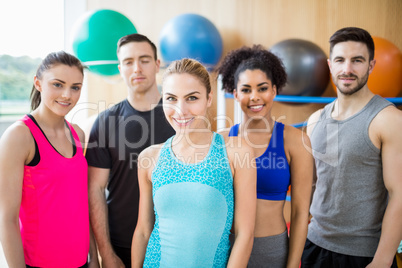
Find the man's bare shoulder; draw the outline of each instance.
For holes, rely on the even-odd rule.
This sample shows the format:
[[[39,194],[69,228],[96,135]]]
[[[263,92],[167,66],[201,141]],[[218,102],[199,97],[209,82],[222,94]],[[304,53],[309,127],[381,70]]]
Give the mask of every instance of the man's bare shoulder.
[[[397,118],[398,117],[402,117],[402,111],[395,106],[394,105],[390,105],[388,106],[379,112],[377,116],[384,117],[388,117],[392,118],[393,117]]]
[[[371,126],[375,128],[373,129],[377,132],[383,133],[386,132],[390,132],[399,131],[399,135],[401,133],[402,129],[402,111],[397,108],[398,107],[392,106],[388,106],[379,112],[375,118],[373,120]]]

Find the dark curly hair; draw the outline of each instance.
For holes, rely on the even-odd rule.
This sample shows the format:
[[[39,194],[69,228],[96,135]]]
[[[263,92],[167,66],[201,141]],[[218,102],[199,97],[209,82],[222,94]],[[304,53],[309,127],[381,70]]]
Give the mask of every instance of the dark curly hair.
[[[246,70],[261,70],[266,74],[267,78],[271,80],[272,84],[276,86],[278,92],[285,86],[287,79],[287,75],[282,61],[275,55],[267,50],[261,45],[254,45],[251,47],[243,47],[232,51],[227,54],[220,65],[216,70],[221,75],[222,79],[223,89],[229,93],[233,93],[238,81],[239,74]]]

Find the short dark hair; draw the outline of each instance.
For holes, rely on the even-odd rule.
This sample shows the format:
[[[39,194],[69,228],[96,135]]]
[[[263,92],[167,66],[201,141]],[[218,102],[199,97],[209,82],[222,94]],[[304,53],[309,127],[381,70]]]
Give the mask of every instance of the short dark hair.
[[[61,65],[66,65],[72,67],[77,67],[84,76],[84,67],[81,62],[78,58],[64,51],[60,51],[56,52],[53,52],[47,55],[38,67],[36,73],[36,78],[41,79],[44,72],[56,66]],[[31,110],[35,110],[39,106],[41,102],[41,93],[36,89],[35,85],[33,85],[30,96],[31,100]]]
[[[218,73],[222,76],[222,83],[223,89],[227,92],[232,93],[237,85],[239,75],[246,70],[261,70],[271,81],[273,86],[275,85],[278,92],[286,85],[287,79],[287,74],[284,66],[281,60],[277,56],[270,52],[261,45],[254,45],[251,47],[246,47],[246,46],[230,52],[226,55],[221,64],[217,69]]]
[[[369,61],[370,61],[374,59],[374,55],[375,47],[373,39],[369,32],[363,29],[355,27],[347,27],[340,29],[337,31],[331,36],[329,41],[330,45],[330,56],[332,53],[333,47],[337,44],[341,42],[345,42],[350,41],[360,42],[366,44],[369,54]]]
[[[121,47],[126,44],[132,42],[145,42],[149,43],[154,52],[154,57],[156,61],[157,59],[157,49],[154,43],[147,37],[143,35],[136,33],[135,34],[131,34],[124,36],[120,38],[117,44],[117,55],[119,52]]]

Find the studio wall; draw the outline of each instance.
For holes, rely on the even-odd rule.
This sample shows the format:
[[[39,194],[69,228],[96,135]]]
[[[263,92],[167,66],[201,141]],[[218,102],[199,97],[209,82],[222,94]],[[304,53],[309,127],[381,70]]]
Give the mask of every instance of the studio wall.
[[[328,56],[329,46],[328,39],[337,29],[348,26],[362,27],[370,32],[374,36],[382,37],[392,42],[402,51],[402,0],[299,0],[204,0],[200,1],[190,0],[87,0],[87,9],[111,9],[120,12],[128,17],[134,24],[139,33],[146,35],[159,46],[159,35],[165,23],[175,16],[184,13],[196,13],[209,19],[218,28],[223,40],[223,55],[232,50],[244,45],[261,44],[268,48],[285,39],[296,38],[308,40],[318,45]],[[101,107],[106,107],[125,98],[126,94],[126,88],[119,76],[105,78],[94,74],[88,74],[88,101],[92,103],[102,102]],[[307,119],[310,114],[324,105],[318,104],[309,104],[297,105],[274,103],[273,116],[285,123],[289,124],[301,122]],[[228,114],[232,119],[233,109],[233,100],[227,100],[227,108]],[[330,82],[323,96],[335,96]],[[216,90],[216,73],[210,73],[213,80],[213,90]],[[216,114],[216,100],[211,113],[212,120]],[[100,112],[95,109],[90,111],[92,116]],[[216,130],[216,123],[213,119],[213,129]],[[163,72],[161,67],[159,79]]]

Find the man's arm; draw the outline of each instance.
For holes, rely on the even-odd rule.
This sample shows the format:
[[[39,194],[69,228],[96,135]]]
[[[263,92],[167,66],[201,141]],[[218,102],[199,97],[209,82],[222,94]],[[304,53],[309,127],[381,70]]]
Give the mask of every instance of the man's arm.
[[[111,245],[108,221],[108,214],[105,194],[105,190],[107,185],[110,171],[109,169],[100,168],[89,166],[88,169],[89,208],[91,225],[98,247],[102,260],[102,267],[124,267],[123,263],[115,253]]]
[[[402,112],[392,106],[385,109],[374,119],[370,128],[374,129],[374,133],[378,133],[381,148],[384,184],[388,191],[389,197],[388,203],[383,220],[380,241],[372,263],[367,267],[390,267],[393,261],[397,249],[402,237],[402,176],[402,140],[400,135],[402,132]]]

